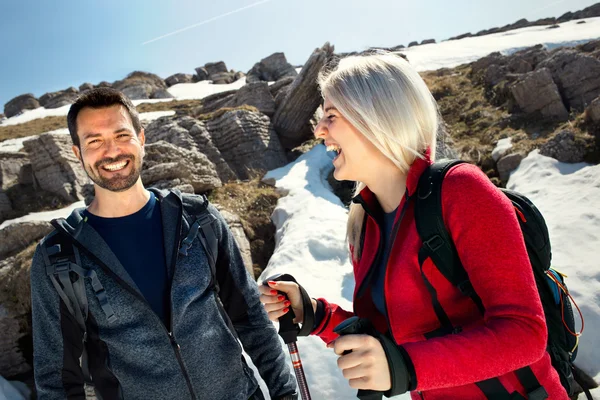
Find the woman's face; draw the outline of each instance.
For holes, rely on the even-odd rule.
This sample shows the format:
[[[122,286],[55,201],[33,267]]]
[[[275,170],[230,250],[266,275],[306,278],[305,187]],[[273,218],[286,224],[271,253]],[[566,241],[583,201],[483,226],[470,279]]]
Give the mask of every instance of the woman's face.
[[[377,167],[381,162],[385,162],[387,159],[373,144],[343,117],[341,113],[326,99],[323,106],[324,114],[314,131],[315,137],[323,139],[329,150],[335,150],[338,154],[332,162],[335,168],[334,176],[337,181],[346,180],[366,182],[376,176]]]

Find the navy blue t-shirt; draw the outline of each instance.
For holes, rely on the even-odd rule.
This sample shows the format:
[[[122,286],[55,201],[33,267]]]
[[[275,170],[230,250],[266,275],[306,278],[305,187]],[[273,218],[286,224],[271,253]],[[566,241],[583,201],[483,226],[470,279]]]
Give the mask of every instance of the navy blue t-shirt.
[[[100,235],[108,245],[136,284],[153,310],[167,326],[168,311],[167,307],[168,281],[160,206],[153,193],[150,193],[150,198],[144,207],[137,212],[127,216],[115,218],[106,218],[95,216],[86,210],[85,214],[88,218],[88,222]]]
[[[391,246],[391,236],[395,217],[397,209],[389,213],[383,213],[382,224],[382,228],[383,254],[379,261],[374,274],[372,289],[371,287],[373,301],[377,309],[382,315],[387,316],[386,311],[384,291],[386,266]]]

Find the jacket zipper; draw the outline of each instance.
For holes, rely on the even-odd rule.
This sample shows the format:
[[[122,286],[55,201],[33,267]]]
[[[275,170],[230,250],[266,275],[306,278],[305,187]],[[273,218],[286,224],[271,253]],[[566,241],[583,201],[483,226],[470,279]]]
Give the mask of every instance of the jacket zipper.
[[[150,306],[146,299],[115,273],[101,260],[84,246],[60,225],[56,222],[52,220],[52,225],[70,237],[78,246],[85,253],[96,262],[105,273],[110,276],[123,287],[147,306],[151,314],[159,321],[159,325],[163,328],[169,339],[187,384],[192,400],[198,400],[193,389],[189,375],[183,363],[179,344],[177,343],[171,330],[167,328],[162,320],[158,316]],[[172,271],[171,280],[169,288],[169,301],[170,325],[173,325],[172,301],[171,296],[173,280],[175,269],[181,234],[181,212],[177,227],[174,254],[172,265]],[[180,200],[181,208],[183,205]]]
[[[192,385],[191,380],[182,359],[180,345],[176,342],[173,331],[173,315],[172,294],[172,290],[179,250],[181,238],[181,226],[183,215],[183,203],[176,195],[180,207],[173,251],[172,260],[170,271],[171,271],[170,282],[168,294],[169,313],[170,313],[169,319],[170,319],[169,323],[168,334],[170,340],[182,372],[186,381],[192,400],[196,400],[197,398]]]

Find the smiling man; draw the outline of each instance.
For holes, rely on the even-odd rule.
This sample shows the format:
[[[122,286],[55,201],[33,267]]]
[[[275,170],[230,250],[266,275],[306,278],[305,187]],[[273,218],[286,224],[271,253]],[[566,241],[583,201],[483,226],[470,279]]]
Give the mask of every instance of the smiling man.
[[[256,284],[246,271],[233,236],[219,213],[204,197],[145,188],[140,177],[144,154],[145,137],[137,112],[130,100],[117,90],[102,88],[86,92],[69,109],[68,124],[73,143],[73,151],[94,183],[95,197],[88,207],[75,210],[68,218],[53,221],[54,230],[38,244],[31,270],[32,313],[34,348],[34,373],[38,399],[85,399],[84,382],[94,385],[97,397],[107,399],[263,399],[258,383],[242,354],[242,348],[252,358],[273,399],[296,399],[295,384],[274,328],[261,305]],[[208,235],[201,224],[208,216],[211,221],[215,247],[206,246]]]

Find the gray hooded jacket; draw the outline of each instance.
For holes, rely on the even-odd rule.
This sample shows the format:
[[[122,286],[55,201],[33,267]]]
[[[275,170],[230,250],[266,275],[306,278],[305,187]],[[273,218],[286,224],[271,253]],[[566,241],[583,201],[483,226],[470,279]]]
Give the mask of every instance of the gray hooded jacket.
[[[82,267],[95,271],[106,292],[107,299],[114,311],[116,321],[109,323],[95,295],[89,279],[84,280],[89,306],[89,314],[86,322],[89,365],[97,396],[103,399],[248,399],[259,389],[254,375],[243,359],[241,343],[255,364],[268,387],[272,398],[294,398],[295,382],[286,363],[277,334],[260,303],[256,284],[245,270],[240,253],[232,235],[223,218],[212,205],[208,205],[210,212],[217,217],[214,227],[219,243],[216,271],[220,290],[218,296],[211,283],[211,271],[204,248],[196,236],[186,257],[178,253],[179,246],[189,229],[188,222],[182,216],[182,204],[191,197],[174,192],[153,190],[161,206],[165,251],[169,276],[171,280],[170,301],[171,326],[166,326],[153,311],[125,269],[97,232],[82,217],[83,209],[76,209],[69,218],[52,221],[56,229],[38,245],[31,269],[32,315],[34,347],[34,372],[38,397],[42,400],[73,398],[84,399],[83,376],[79,360],[82,353],[83,332],[60,298],[47,273],[43,252],[47,241],[51,243],[55,235],[68,235],[80,251]],[[196,196],[191,203],[203,202]]]

